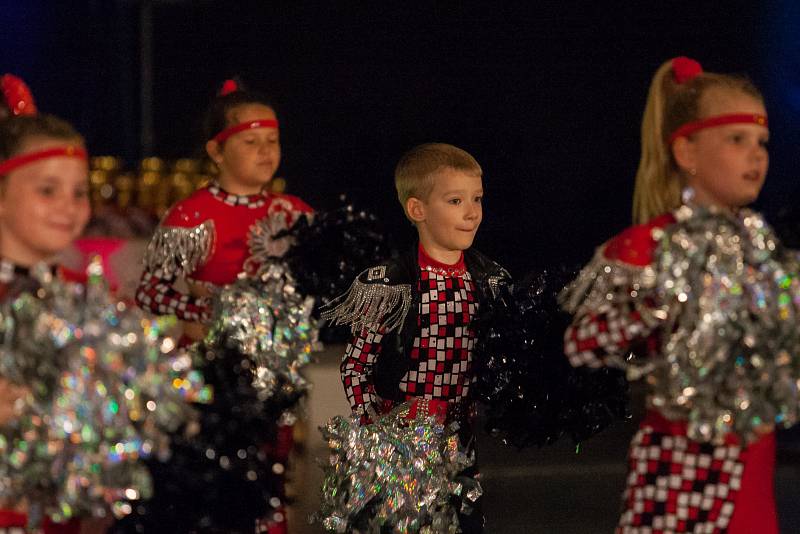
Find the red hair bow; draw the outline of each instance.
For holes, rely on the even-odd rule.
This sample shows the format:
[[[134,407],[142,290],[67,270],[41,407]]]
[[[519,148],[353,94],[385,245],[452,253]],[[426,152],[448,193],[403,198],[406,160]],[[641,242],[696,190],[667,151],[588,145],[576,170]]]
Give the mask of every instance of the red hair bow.
[[[223,84],[219,92],[219,96],[224,96],[237,91],[240,90],[236,81],[232,79],[227,79]]]
[[[12,115],[35,115],[37,110],[30,90],[23,80],[11,74],[5,74],[0,79],[0,90],[2,90],[4,100]]]
[[[672,71],[675,82],[679,84],[683,84],[691,80],[704,72],[703,71],[701,64],[695,60],[684,56],[673,58],[672,63]]]

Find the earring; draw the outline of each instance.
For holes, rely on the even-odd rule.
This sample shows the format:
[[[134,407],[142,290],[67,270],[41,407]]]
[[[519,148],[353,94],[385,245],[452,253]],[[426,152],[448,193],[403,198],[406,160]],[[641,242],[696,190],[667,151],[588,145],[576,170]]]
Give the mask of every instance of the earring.
[[[692,176],[695,176],[696,174],[696,169],[693,168],[689,170],[689,174]]]

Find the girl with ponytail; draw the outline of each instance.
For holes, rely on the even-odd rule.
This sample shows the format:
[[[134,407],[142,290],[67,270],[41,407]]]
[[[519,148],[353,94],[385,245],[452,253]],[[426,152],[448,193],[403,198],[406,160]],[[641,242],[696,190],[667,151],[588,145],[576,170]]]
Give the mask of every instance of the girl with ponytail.
[[[679,56],[658,67],[651,84],[641,128],[642,145],[633,201],[634,225],[605,243],[571,286],[560,295],[563,307],[575,316],[565,335],[565,353],[573,366],[616,366],[626,370],[629,379],[644,378],[648,386],[647,411],[629,450],[629,472],[618,529],[620,533],[685,532],[778,533],[773,487],[775,449],[774,426],[796,423],[800,406],[794,381],[800,376],[800,337],[797,333],[800,290],[797,256],[785,250],[759,214],[745,208],[759,195],[768,167],[767,143],[769,135],[763,98],[751,82],[739,77],[704,72],[697,61]]]

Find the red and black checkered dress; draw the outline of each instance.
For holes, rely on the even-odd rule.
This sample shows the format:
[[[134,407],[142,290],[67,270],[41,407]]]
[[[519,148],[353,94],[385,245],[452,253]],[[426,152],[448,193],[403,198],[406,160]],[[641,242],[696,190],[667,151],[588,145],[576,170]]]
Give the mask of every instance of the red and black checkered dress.
[[[467,398],[472,380],[472,351],[476,335],[472,323],[477,311],[477,302],[474,284],[462,258],[454,265],[443,264],[429,257],[420,247],[418,254],[419,273],[418,290],[420,298],[417,314],[417,331],[410,353],[411,368],[402,378],[399,385],[407,400],[419,398],[457,402]],[[367,412],[367,406],[380,406],[371,377],[373,365],[380,353],[383,333],[365,328],[347,345],[341,367],[341,374],[346,394],[354,412],[364,416]]]
[[[732,434],[722,446],[694,441],[688,438],[686,421],[669,420],[651,406],[630,446],[627,486],[623,496],[623,510],[616,532],[624,534],[663,534],[675,532],[745,534],[778,534],[773,487],[775,448],[774,433],[769,434],[744,448]],[[634,344],[643,348],[648,358],[658,358],[656,340],[659,333],[653,322],[647,320],[649,303],[628,301],[617,303],[612,298],[607,304],[591,309],[580,308],[565,335],[565,353],[574,366],[600,367],[610,359],[624,357]],[[651,264],[656,242],[651,232],[674,222],[672,215],[664,215],[645,225],[631,227],[610,241],[599,251],[609,273],[616,267],[635,271]],[[635,298],[637,288],[630,287],[630,294]]]

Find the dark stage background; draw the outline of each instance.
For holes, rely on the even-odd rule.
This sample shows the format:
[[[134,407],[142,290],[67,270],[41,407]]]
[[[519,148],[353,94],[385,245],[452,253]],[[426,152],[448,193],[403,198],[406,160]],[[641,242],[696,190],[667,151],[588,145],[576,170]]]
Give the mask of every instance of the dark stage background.
[[[800,107],[800,5],[792,2],[582,2],[453,4],[365,3],[333,2],[305,4],[295,2],[129,1],[54,2],[4,0],[0,2],[0,72],[14,72],[29,81],[41,109],[67,117],[86,134],[92,153],[121,155],[132,165],[149,153],[167,158],[195,154],[201,145],[199,117],[221,80],[236,74],[250,85],[273,96],[282,124],[283,164],[279,174],[288,178],[291,191],[318,207],[331,206],[340,191],[381,214],[396,234],[408,240],[412,234],[393,195],[392,169],[400,154],[415,144],[430,141],[451,142],[472,152],[485,168],[486,214],[476,245],[508,266],[514,274],[556,263],[583,262],[597,244],[629,224],[633,178],[638,159],[640,118],[651,73],[664,59],[683,54],[698,58],[709,70],[747,72],[766,93],[772,132],[772,169],[759,205],[773,221],[793,210],[798,191],[794,173]],[[152,71],[152,101],[140,88]]]

